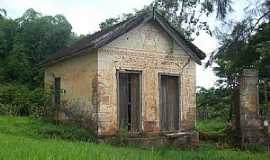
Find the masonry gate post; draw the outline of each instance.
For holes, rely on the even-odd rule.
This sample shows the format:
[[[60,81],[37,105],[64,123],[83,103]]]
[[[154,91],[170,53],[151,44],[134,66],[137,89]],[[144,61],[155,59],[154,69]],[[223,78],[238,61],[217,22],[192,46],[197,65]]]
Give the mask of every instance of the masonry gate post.
[[[268,128],[267,133],[269,138],[270,136],[270,103],[268,100],[266,106],[267,104],[267,107],[268,111],[266,121],[267,119],[268,125],[267,123],[268,126]],[[266,85],[266,89],[267,87],[266,92],[268,92],[267,88],[268,90],[268,86],[270,86],[270,81],[268,81]],[[268,98],[267,96],[266,98]]]
[[[267,99],[269,95],[270,94],[266,93],[266,100],[268,104],[267,103],[268,107],[267,110],[268,108],[268,114],[267,117],[268,115],[267,121],[268,119],[268,132],[267,133],[269,138],[270,136],[270,101]],[[266,78],[266,92],[268,92],[268,87],[270,87],[270,79],[268,78],[269,79]],[[266,77],[270,77],[270,65],[268,65],[266,66],[266,70],[267,76]]]
[[[240,121],[241,139],[242,145],[245,144],[254,144],[259,143],[264,140],[261,140],[261,134],[262,126],[261,122],[259,118],[259,108],[258,87],[258,74],[257,70],[253,69],[244,69],[242,75],[240,83]]]

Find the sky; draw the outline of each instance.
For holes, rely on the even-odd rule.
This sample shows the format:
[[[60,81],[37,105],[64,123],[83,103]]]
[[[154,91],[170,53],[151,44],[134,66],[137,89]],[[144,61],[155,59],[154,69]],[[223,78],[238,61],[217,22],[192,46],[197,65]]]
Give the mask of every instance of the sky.
[[[24,12],[27,8],[32,8],[44,15],[53,15],[60,14],[64,15],[73,27],[73,32],[80,34],[87,34],[95,32],[99,29],[99,23],[103,21],[108,18],[120,16],[123,13],[128,13],[134,11],[134,9],[140,9],[144,6],[150,4],[153,0],[0,0],[0,7],[5,9],[9,17],[14,18],[20,17]],[[203,65],[197,65],[197,75],[196,80],[197,86],[202,86],[206,88],[213,87],[217,78],[211,68],[205,69]],[[197,36],[193,42],[196,45],[209,56],[211,52],[215,50],[218,46],[218,41],[213,37],[211,37],[205,33],[202,33],[198,38]],[[242,17],[239,15],[243,15],[243,6],[245,0],[234,0],[236,8],[234,14],[235,18]],[[210,25],[216,23],[213,17],[208,20]],[[204,64],[206,62],[207,58],[203,63]]]

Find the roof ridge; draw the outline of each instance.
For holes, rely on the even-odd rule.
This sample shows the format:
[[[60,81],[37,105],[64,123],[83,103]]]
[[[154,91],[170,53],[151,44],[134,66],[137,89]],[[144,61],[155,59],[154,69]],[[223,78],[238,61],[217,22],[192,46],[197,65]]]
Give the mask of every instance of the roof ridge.
[[[144,22],[147,22],[151,20],[157,21],[162,28],[180,45],[182,44],[186,48],[192,52],[187,52],[197,63],[201,64],[200,60],[205,58],[205,54],[197,47],[193,43],[186,40],[184,36],[180,33],[173,27],[171,25],[157,10],[151,11],[147,10],[143,12],[125,20],[103,30],[100,30],[81,39],[77,41],[73,44],[67,47],[65,47],[59,50],[53,55],[46,60],[44,64],[49,65],[69,57],[75,56],[81,53],[81,51],[88,48],[92,49],[96,49],[101,47],[109,43],[118,37],[139,25]]]

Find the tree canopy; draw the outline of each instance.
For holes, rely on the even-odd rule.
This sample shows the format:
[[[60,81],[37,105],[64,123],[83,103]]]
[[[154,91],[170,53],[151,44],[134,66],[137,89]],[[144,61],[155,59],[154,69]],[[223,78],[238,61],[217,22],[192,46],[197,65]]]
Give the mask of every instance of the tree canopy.
[[[198,118],[201,120],[211,119],[220,118],[224,120],[229,120],[231,115],[230,114],[229,109],[230,111],[230,101],[231,99],[229,90],[228,90],[225,88],[211,88],[207,89],[202,87],[199,87],[197,93],[197,108]]]
[[[238,102],[234,102],[235,98],[235,94],[239,87],[240,79],[243,69],[250,68],[258,70],[259,74],[259,84],[260,112],[261,116],[265,116],[266,114],[269,99],[270,99],[269,88],[268,83],[270,79],[270,22],[270,0],[265,0],[261,1],[257,1],[257,3],[253,3],[248,6],[245,11],[245,16],[241,18],[241,20],[237,21],[229,19],[224,22],[216,32],[216,37],[220,43],[220,47],[215,51],[212,54],[205,67],[211,66],[214,61],[216,65],[213,68],[217,76],[219,77],[217,85],[218,89],[223,88],[229,92],[231,96],[231,104],[230,113],[232,113],[236,106]]]
[[[207,17],[215,12],[217,19],[222,20],[225,18],[228,12],[232,11],[231,6],[231,0],[173,0],[155,0],[154,2],[140,10],[135,10],[135,13],[131,13],[125,14],[119,17],[106,19],[104,22],[100,23],[100,29],[105,29],[130,17],[139,14],[144,11],[153,9],[153,6],[157,10],[169,21],[172,26],[180,32],[188,39],[192,40],[194,34],[199,35],[201,31],[204,31],[211,35],[213,35],[206,20],[206,16]]]
[[[1,14],[0,23],[0,77],[1,81],[21,83],[26,84],[30,86],[40,86],[42,83],[43,75],[42,68],[40,64],[46,57],[52,54],[61,48],[68,45],[73,40],[71,31],[72,27],[65,17],[61,15],[49,16],[44,16],[40,13],[32,9],[28,9],[22,16],[16,19],[11,19],[6,16],[6,14]]]
[[[270,78],[270,76],[267,71],[267,67],[270,63],[269,41],[270,26],[269,21],[270,23],[270,1],[266,0],[257,6],[249,6],[250,9],[246,12],[248,16],[243,18],[240,22],[228,22],[229,26],[229,31],[225,29],[217,31],[217,37],[221,45],[217,50],[217,52],[213,52],[213,54],[207,64],[207,67],[213,60],[218,66],[214,68],[216,75],[220,78],[219,82],[232,88],[238,86],[239,81],[239,77],[241,73],[244,68],[254,68],[259,70],[260,79],[266,78]],[[226,25],[222,27],[227,28]]]

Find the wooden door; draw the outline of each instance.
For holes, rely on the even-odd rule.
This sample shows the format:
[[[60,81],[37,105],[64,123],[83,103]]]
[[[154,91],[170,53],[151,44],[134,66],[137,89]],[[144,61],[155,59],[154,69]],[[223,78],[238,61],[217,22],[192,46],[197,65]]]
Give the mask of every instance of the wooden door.
[[[118,85],[119,91],[118,92],[119,98],[118,96],[119,104],[119,123],[121,128],[126,128],[131,132],[138,132],[140,129],[141,112],[140,93],[140,74],[136,73],[119,73],[119,87]]]
[[[160,90],[160,120],[161,130],[164,131],[169,131],[178,130],[179,128],[179,93],[178,76],[173,76],[161,75]]]

